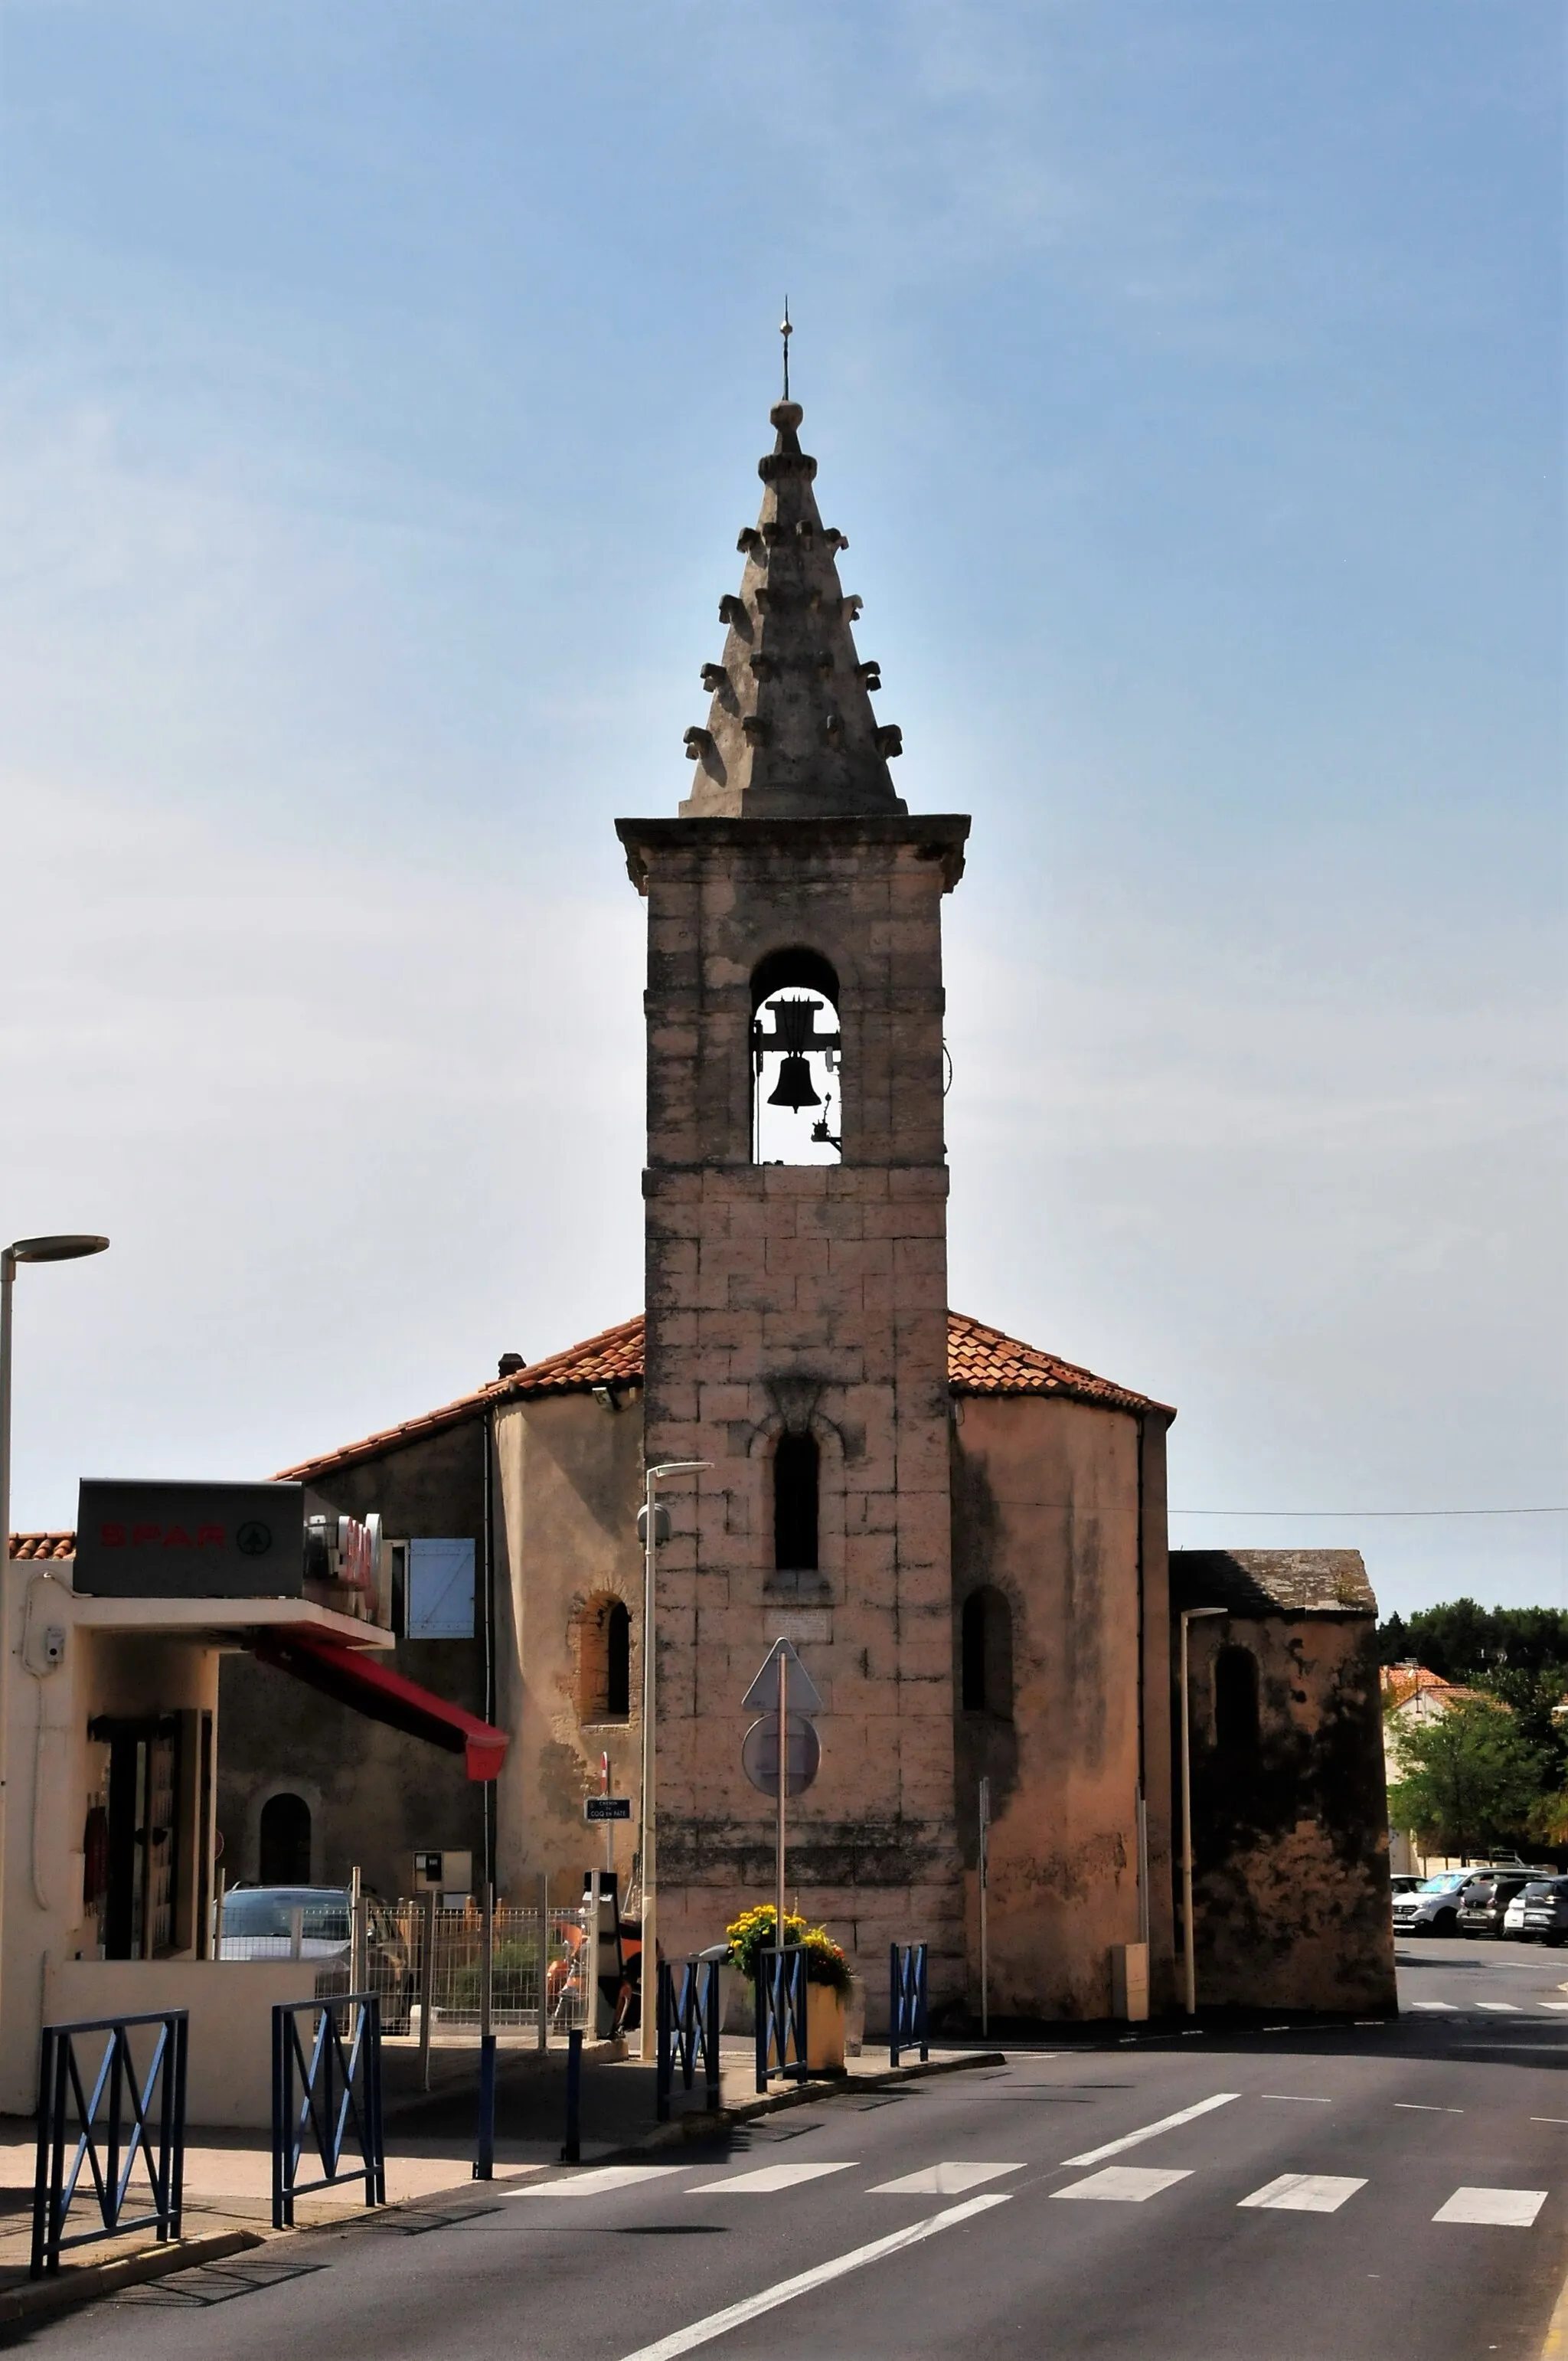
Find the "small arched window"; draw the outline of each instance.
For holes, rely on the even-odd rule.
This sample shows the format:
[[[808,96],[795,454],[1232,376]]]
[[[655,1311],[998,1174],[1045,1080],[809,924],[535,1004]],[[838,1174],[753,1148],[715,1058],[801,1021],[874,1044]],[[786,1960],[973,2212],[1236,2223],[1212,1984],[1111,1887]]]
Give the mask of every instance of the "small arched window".
[[[1217,1748],[1232,1755],[1255,1753],[1259,1744],[1259,1684],[1257,1661],[1250,1649],[1234,1644],[1223,1647],[1216,1657],[1214,1675],[1215,1734]]]
[[[617,1600],[609,1607],[606,1629],[606,1714],[610,1719],[627,1718],[630,1714],[630,1620],[629,1609],[622,1601]]]
[[[751,989],[752,1150],[756,1164],[839,1163],[842,1144],[841,1037],[838,1011],[839,982],[831,964],[810,949],[794,948],[769,954],[754,972]]]
[[[1013,1660],[1011,1608],[1004,1595],[992,1586],[984,1586],[970,1593],[963,1602],[960,1627],[960,1694],[962,1709],[1009,1720],[1013,1718]]]
[[[817,1443],[810,1433],[780,1434],[773,1456],[774,1565],[779,1570],[817,1571],[820,1455]]]
[[[587,1603],[578,1619],[578,1713],[584,1723],[628,1719],[630,1708],[630,1615],[624,1601],[613,1596],[601,1596]]]
[[[259,1818],[258,1876],[261,1885],[307,1885],[311,1883],[312,1815],[308,1804],[298,1794],[284,1792],[270,1796],[263,1806]]]

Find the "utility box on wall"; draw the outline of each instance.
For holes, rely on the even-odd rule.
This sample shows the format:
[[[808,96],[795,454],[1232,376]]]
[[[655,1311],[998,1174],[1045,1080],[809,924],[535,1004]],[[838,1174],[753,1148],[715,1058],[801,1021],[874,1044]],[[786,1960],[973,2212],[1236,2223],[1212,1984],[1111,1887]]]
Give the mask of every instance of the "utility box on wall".
[[[1116,2018],[1132,2023],[1146,2022],[1148,2016],[1148,1944],[1138,1942],[1112,1947],[1112,2015]]]
[[[471,1850],[417,1850],[412,1857],[412,1893],[422,1894],[433,1891],[440,1896],[440,1906],[462,1908],[472,1899],[473,1887]]]

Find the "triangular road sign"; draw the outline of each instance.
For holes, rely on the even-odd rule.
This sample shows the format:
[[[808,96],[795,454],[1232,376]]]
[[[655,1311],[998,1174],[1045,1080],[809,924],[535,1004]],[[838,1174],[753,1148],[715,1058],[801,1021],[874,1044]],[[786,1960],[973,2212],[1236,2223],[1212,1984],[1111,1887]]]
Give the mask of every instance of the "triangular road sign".
[[[779,1662],[782,1657],[786,1666],[786,1705],[789,1711],[810,1715],[824,1710],[823,1701],[792,1643],[787,1638],[780,1638],[774,1644],[758,1675],[741,1701],[742,1710],[757,1713],[776,1712],[779,1700]]]

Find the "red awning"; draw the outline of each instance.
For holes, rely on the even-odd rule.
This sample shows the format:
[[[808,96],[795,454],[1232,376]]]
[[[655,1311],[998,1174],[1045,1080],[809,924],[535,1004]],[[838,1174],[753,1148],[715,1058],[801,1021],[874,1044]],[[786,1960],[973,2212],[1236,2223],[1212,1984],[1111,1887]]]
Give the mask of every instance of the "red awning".
[[[296,1676],[325,1695],[371,1719],[465,1757],[466,1776],[473,1781],[490,1781],[499,1775],[509,1744],[507,1734],[397,1673],[375,1656],[322,1637],[272,1631],[257,1640],[254,1651],[258,1657]]]

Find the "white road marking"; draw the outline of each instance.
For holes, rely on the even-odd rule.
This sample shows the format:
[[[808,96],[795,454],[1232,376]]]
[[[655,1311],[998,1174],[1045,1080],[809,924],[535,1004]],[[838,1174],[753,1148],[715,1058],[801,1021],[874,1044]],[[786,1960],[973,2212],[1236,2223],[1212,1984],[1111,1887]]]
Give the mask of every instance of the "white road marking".
[[[1489,2013],[1519,2013],[1518,2004],[1493,2001],[1476,2001],[1474,2004],[1478,2011]]]
[[[643,2181],[661,2181],[673,2172],[685,2172],[688,2165],[595,2165],[587,2172],[573,2172],[570,2181],[545,2181],[543,2189],[510,2189],[507,2195],[518,2198],[602,2198],[613,2189],[640,2189]]]
[[[1568,2124],[1568,2118],[1530,2117],[1530,2120],[1536,2123],[1557,2125]]]
[[[1541,2001],[1538,2004],[1546,2010],[1562,2012],[1568,2011],[1568,2001]]]
[[[1447,2001],[1426,1999],[1410,2001],[1407,2005],[1411,2012],[1453,2012],[1458,2004]]]
[[[1537,2191],[1460,2186],[1433,2216],[1433,2222],[1531,2227],[1549,2192]]]
[[[974,2161],[944,2161],[873,2187],[868,2193],[889,2193],[916,2195],[958,2195],[996,2178],[1025,2169],[1022,2163],[988,2163]]]
[[[1365,2179],[1304,2174],[1283,2174],[1239,2202],[1238,2209],[1282,2210],[1330,2214],[1339,2209],[1357,2191],[1366,2185]]]
[[[690,2187],[685,2193],[696,2195],[715,2193],[767,2194],[855,2167],[852,2160],[846,2162],[797,2162],[763,2166]]]
[[[622,2361],[676,2361],[678,2356],[716,2339],[803,2294],[1011,2201],[1006,2192],[993,2192],[970,2198],[964,2202],[803,2272],[624,2356]]]
[[[1397,2109],[1406,2111],[1429,2112],[1442,2112],[1458,2114],[1464,2114],[1464,2110],[1430,2103],[1418,2103],[1396,2102],[1392,2105]]]
[[[1054,2200],[1089,2200],[1140,2203],[1192,2174],[1190,2169],[1163,2169],[1109,2167],[1085,2180],[1051,2193]]]
[[[1302,2103],[1332,2103],[1330,2097],[1312,2094],[1261,2093],[1261,2097],[1266,2100]]]
[[[1085,2152],[1063,2159],[1063,2165],[1070,2167],[1088,2166],[1132,2148],[1170,2129],[1185,2125],[1238,2098],[1241,2094],[1234,2092],[1220,2092],[1140,2129]]]
[[[688,2168],[673,2166],[626,2166],[598,2167],[578,2172],[571,2178],[509,2191],[519,2198],[571,2198],[603,2194],[614,2190],[644,2185]]]

